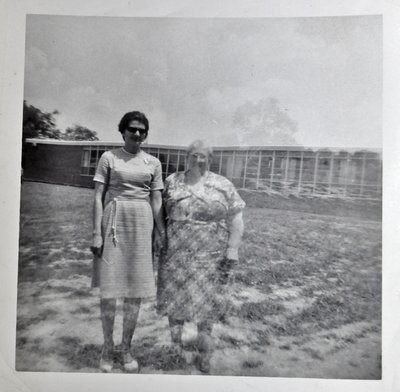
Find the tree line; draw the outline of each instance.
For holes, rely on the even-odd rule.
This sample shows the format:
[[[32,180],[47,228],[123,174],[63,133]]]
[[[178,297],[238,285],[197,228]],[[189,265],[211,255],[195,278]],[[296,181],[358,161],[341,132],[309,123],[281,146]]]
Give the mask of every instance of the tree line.
[[[298,129],[297,124],[290,116],[287,109],[281,106],[279,100],[273,97],[265,97],[256,102],[247,102],[236,108],[233,116],[232,127],[229,132],[229,136],[234,144],[245,145],[284,145],[293,146],[298,145],[296,138],[296,134]],[[73,125],[62,132],[57,128],[55,116],[60,113],[56,110],[50,113],[46,113],[24,101],[23,114],[23,142],[28,138],[34,138],[68,140],[87,140],[91,141],[98,140],[97,133],[81,125]],[[225,139],[227,135],[223,133],[222,138]]]
[[[23,143],[28,138],[54,139],[63,140],[90,140],[88,141],[100,140],[97,136],[97,132],[91,130],[86,127],[76,124],[68,128],[63,132],[58,129],[56,125],[56,121],[55,116],[60,113],[56,110],[50,113],[44,112],[35,106],[28,104],[24,99],[23,106],[23,133],[22,131]]]

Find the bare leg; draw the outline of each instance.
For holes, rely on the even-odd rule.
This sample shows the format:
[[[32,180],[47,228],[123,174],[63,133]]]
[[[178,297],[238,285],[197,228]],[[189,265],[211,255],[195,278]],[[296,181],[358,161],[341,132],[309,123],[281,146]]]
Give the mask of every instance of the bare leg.
[[[177,344],[182,345],[182,333],[184,322],[184,320],[182,320],[176,319],[170,316],[168,317],[172,343],[173,342]]]
[[[210,373],[210,360],[213,349],[213,342],[211,337],[212,327],[213,327],[212,322],[204,321],[197,324],[198,330],[198,347],[200,354],[199,360],[198,362],[199,370],[205,373]]]
[[[130,372],[134,372],[138,371],[138,365],[137,361],[133,358],[130,351],[131,347],[131,343],[136,326],[141,302],[141,298],[125,298],[123,306],[123,332],[121,348],[122,348],[123,356],[124,367],[126,371]]]
[[[108,299],[102,298],[100,301],[100,305],[102,326],[104,339],[104,343],[100,365],[101,370],[105,372],[111,372],[113,365],[113,352],[114,348],[113,333],[116,305],[116,299]]]

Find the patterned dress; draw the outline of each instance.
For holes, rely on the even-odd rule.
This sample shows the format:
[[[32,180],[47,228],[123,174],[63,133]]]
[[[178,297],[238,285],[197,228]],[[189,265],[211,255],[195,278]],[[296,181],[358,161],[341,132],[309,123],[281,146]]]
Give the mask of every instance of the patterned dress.
[[[227,288],[219,284],[217,267],[226,255],[229,234],[227,220],[232,216],[243,210],[245,204],[230,181],[223,177],[211,172],[206,172],[203,187],[192,187],[184,182],[185,173],[175,173],[168,177],[165,182],[164,200],[167,216],[168,251],[159,261],[157,302],[159,312],[164,315],[168,315],[178,319],[195,322],[218,319],[225,310],[226,303],[222,294]]]
[[[93,276],[92,286],[99,286],[102,298],[115,298],[122,297],[141,298],[154,296],[156,292],[152,261],[152,243],[153,215],[149,201],[151,190],[162,190],[161,164],[158,159],[142,151],[136,154],[129,153],[122,148],[105,152],[100,158],[94,180],[105,184],[107,190],[105,206],[102,221],[102,233],[104,240],[102,257],[97,259]]]

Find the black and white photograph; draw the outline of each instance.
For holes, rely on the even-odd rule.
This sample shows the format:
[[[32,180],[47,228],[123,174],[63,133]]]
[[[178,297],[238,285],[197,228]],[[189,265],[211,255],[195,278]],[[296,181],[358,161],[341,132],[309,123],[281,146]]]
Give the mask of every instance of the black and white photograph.
[[[352,382],[381,382],[384,375],[385,327],[396,337],[400,330],[385,319],[384,288],[385,251],[384,244],[384,197],[391,189],[384,170],[396,166],[384,151],[384,19],[382,13],[331,13],[316,15],[231,15],[224,13],[189,15],[138,13],[117,14],[55,12],[25,12],[19,99],[18,159],[14,172],[16,217],[15,313],[12,338],[14,374],[23,380],[24,375],[80,375],[132,381],[140,377],[170,376],[200,386],[203,380],[292,380],[301,379]]]
[[[117,18],[27,15],[26,37],[16,356],[16,368],[21,371],[112,372],[371,379],[381,378],[381,336],[382,56],[382,17],[374,16],[299,18]]]

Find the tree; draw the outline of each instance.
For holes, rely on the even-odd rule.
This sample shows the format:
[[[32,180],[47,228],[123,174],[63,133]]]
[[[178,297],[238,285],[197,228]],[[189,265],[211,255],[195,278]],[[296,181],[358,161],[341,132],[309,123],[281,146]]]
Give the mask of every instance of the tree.
[[[286,109],[281,108],[279,102],[276,98],[264,98],[255,103],[247,102],[236,109],[233,119],[233,126],[241,145],[297,145],[295,134],[297,131],[297,124],[289,116]]]
[[[62,139],[65,140],[87,140],[91,141],[98,140],[100,139],[97,137],[97,132],[91,130],[83,126],[77,125],[75,125],[71,127],[68,127],[62,135]]]
[[[40,138],[61,139],[61,132],[56,127],[55,115],[59,113],[56,109],[51,113],[46,113],[37,108],[32,105],[28,105],[24,99],[23,108],[23,142],[27,138]]]

